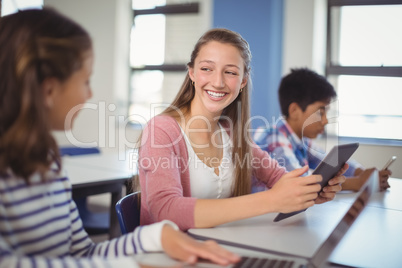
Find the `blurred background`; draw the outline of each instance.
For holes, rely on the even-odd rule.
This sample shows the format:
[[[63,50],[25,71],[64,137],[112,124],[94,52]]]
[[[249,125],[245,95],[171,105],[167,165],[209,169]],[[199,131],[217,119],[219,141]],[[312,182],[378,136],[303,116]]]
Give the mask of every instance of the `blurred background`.
[[[169,104],[181,86],[192,49],[198,38],[207,30],[214,27],[224,27],[238,32],[249,42],[253,56],[252,63],[252,74],[253,88],[251,102],[253,128],[266,124],[274,124],[280,115],[277,94],[277,90],[281,77],[290,72],[291,68],[308,67],[327,77],[337,90],[338,98],[331,106],[327,131],[319,140],[328,151],[333,144],[359,141],[361,145],[353,157],[365,166],[381,168],[391,155],[396,155],[402,162],[402,54],[401,50],[402,0],[255,0],[251,1],[237,0],[81,0],[1,0],[1,16],[26,8],[53,7],[82,24],[90,33],[94,41],[95,63],[93,76],[91,82],[94,95],[78,118],[72,131],[54,134],[61,145],[97,146],[104,150],[125,150],[134,146],[143,124]],[[395,177],[402,177],[402,165],[394,164],[392,170]]]

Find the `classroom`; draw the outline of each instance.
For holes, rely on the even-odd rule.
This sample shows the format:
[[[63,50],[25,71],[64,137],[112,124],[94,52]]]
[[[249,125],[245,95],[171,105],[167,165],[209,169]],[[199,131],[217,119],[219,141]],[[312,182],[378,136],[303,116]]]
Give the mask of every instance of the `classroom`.
[[[276,89],[282,75],[286,74],[291,68],[300,67],[308,67],[324,75],[325,61],[325,32],[326,16],[325,1],[257,1],[252,6],[244,1],[208,1],[200,7],[205,14],[203,21],[199,22],[197,36],[208,28],[221,26],[231,28],[238,31],[245,36],[249,42],[253,53],[253,87],[252,114],[265,117],[270,123],[273,117],[277,117],[279,113],[276,91],[267,88]],[[91,102],[105,101],[105,105],[115,104],[115,110],[106,109],[106,114],[103,125],[109,130],[109,116],[113,116],[114,121],[118,120],[117,115],[127,115],[127,84],[130,80],[130,70],[126,67],[129,54],[129,35],[123,34],[130,31],[132,12],[125,7],[130,6],[130,1],[97,1],[97,7],[96,12],[86,12],[92,8],[92,1],[43,1],[49,5],[58,8],[79,21],[89,29],[95,40],[95,52],[98,56],[95,62],[95,71],[92,82],[95,93]],[[402,159],[402,151],[400,146],[394,145],[392,138],[380,143],[370,142],[362,144],[354,157],[365,166],[381,167],[393,154]],[[95,142],[101,147],[110,148],[108,133],[104,133],[104,137],[100,137],[98,123],[101,119],[92,110],[81,114],[76,123],[74,134],[75,138],[84,143]],[[127,138],[127,143],[135,141],[136,131],[127,127],[126,131],[131,131]],[[402,169],[401,165],[394,165],[393,174],[398,177],[402,177]],[[399,135],[396,142],[402,138],[401,129],[389,127],[388,131]],[[60,142],[65,143],[67,138],[61,137]],[[115,139],[109,139],[115,141],[118,131],[114,131]],[[243,18],[236,21],[232,16]],[[251,28],[260,30],[246,31]],[[393,98],[398,99],[401,95],[397,95]]]
[[[136,147],[144,127],[151,118],[164,110],[175,97],[186,74],[186,65],[194,45],[202,34],[212,28],[227,28],[240,34],[249,44],[252,55],[251,66],[252,89],[250,94],[251,126],[254,130],[264,125],[275,125],[281,113],[277,90],[282,77],[295,68],[308,68],[327,78],[337,91],[337,99],[330,103],[327,127],[317,140],[327,153],[335,144],[360,143],[352,158],[366,168],[380,170],[393,155],[397,159],[391,166],[390,188],[381,192],[375,190],[361,215],[329,258],[330,267],[396,267],[402,263],[401,257],[394,253],[383,253],[389,248],[402,246],[396,239],[401,232],[396,225],[402,218],[401,196],[402,190],[402,108],[399,102],[402,96],[402,37],[394,32],[402,27],[402,0],[396,0],[198,0],[30,0],[0,0],[1,17],[17,6],[22,9],[29,7],[52,7],[82,25],[89,33],[93,41],[94,62],[91,83],[93,96],[81,110],[71,130],[52,133],[60,147],[98,148],[104,157],[93,155],[81,158],[67,157],[65,168],[71,167],[70,177],[94,176],[88,183],[96,183],[97,177],[105,181],[114,176],[120,177],[118,181],[89,190],[84,185],[73,187],[73,197],[84,199],[100,215],[98,221],[106,221],[102,228],[111,228],[106,231],[90,234],[91,238],[99,242],[121,235],[114,204],[131,191],[131,176],[137,176],[136,163],[138,155],[131,150]],[[273,226],[271,216],[264,215],[221,225],[216,228],[190,228],[187,232],[198,240],[214,239],[240,254],[259,257],[276,252],[283,252],[292,255],[312,257],[316,248],[303,250],[299,240],[279,240],[291,228],[273,233],[277,227]],[[293,224],[299,224],[307,231],[297,233],[301,240],[310,239],[319,246],[337,226],[331,219],[339,220],[358,195],[349,192],[325,204],[336,212],[334,217],[323,207],[315,206],[304,212],[312,216],[314,229],[301,214],[280,222],[279,226],[286,228]],[[348,251],[360,246],[367,250],[371,249],[363,243],[379,243],[384,246],[381,254],[389,258],[389,262],[381,263],[382,258],[374,253],[364,261]],[[385,236],[377,241],[378,235],[363,235],[373,230],[360,222],[374,219],[376,214],[389,220],[371,222],[375,231],[385,221]],[[163,253],[150,260],[144,257],[145,262],[158,267],[178,264]],[[239,237],[251,236],[251,239],[228,239],[223,232],[237,232]],[[266,248],[257,239],[270,239],[277,242],[276,246]],[[257,230],[251,234],[247,230],[248,223]],[[271,223],[266,228],[262,222],[268,219]],[[320,214],[326,216],[325,221],[315,216]],[[271,232],[258,238],[258,234],[266,231]],[[363,229],[356,232],[357,224]],[[109,225],[114,222],[113,230]],[[244,246],[238,251],[239,244]],[[366,174],[370,179],[374,176]]]

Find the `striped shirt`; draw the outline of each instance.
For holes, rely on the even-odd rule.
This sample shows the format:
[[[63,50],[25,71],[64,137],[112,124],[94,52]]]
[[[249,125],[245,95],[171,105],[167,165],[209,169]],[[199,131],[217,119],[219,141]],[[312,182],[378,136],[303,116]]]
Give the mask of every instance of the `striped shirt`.
[[[162,250],[160,238],[164,222],[137,228],[133,233],[98,244],[93,243],[84,229],[75,204],[72,198],[72,188],[69,179],[53,171],[49,171],[46,175],[47,179],[43,182],[38,175],[32,175],[29,186],[23,179],[13,176],[10,171],[7,176],[0,176],[0,268],[25,267],[114,267],[121,265],[125,267],[138,267],[133,257],[128,256],[138,253]]]

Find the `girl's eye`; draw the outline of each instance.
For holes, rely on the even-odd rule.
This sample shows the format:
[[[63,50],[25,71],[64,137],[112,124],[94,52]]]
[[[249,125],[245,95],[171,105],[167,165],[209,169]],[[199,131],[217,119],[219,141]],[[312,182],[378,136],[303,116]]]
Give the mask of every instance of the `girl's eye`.
[[[227,74],[233,75],[237,75],[237,73],[235,72],[230,71],[226,71]]]
[[[210,71],[211,69],[207,67],[202,67],[201,70],[204,71]]]

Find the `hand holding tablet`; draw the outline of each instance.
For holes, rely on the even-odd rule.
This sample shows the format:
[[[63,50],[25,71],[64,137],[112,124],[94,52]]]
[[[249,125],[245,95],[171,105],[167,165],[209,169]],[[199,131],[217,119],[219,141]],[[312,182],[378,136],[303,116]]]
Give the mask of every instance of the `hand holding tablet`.
[[[321,189],[328,185],[328,181],[335,176],[344,165],[349,159],[359,146],[359,143],[353,143],[349,144],[346,144],[335,146],[330,151],[313,172],[312,174],[319,174],[322,176],[322,180],[320,183]],[[297,214],[306,210],[301,210],[289,213],[280,213],[275,217],[274,221],[276,222]]]

